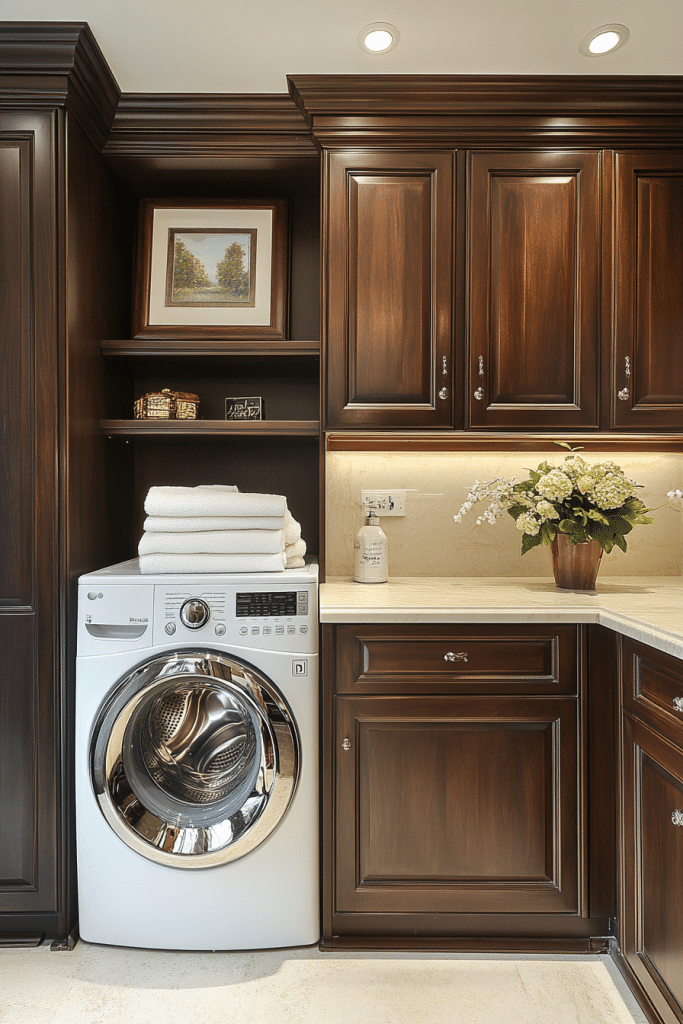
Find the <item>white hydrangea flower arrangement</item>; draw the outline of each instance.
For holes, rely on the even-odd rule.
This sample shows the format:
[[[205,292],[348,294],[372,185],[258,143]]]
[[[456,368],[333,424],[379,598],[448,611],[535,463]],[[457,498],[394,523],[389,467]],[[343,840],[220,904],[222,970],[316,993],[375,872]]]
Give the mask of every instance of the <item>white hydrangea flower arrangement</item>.
[[[491,481],[475,482],[454,521],[458,523],[479,501],[489,501],[489,505],[476,521],[477,526],[483,523],[492,524],[506,512],[516,521],[517,529],[522,532],[522,555],[537,545],[551,545],[558,532],[566,535],[574,545],[590,540],[596,540],[607,554],[616,546],[627,551],[626,535],[637,525],[649,525],[654,521],[646,515],[650,510],[635,495],[636,483],[625,476],[623,470],[611,461],[590,466],[568,443],[556,442],[570,451],[560,467],[554,467],[544,460],[536,470],[529,470],[529,479],[519,482],[498,477]]]

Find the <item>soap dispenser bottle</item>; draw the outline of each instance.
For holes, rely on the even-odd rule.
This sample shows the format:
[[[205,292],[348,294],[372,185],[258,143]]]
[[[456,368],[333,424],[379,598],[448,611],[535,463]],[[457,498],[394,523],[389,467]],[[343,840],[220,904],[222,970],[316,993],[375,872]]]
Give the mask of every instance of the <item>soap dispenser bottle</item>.
[[[388,581],[388,545],[387,538],[379,523],[378,517],[371,509],[366,516],[364,524],[360,529],[356,537],[354,545],[354,581],[361,583],[383,583]]]

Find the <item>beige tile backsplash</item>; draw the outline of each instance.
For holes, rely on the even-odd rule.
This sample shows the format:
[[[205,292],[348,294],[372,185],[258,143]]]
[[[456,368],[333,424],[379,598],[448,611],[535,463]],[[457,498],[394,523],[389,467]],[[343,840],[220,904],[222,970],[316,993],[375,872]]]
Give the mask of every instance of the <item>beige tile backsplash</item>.
[[[490,480],[496,476],[526,478],[526,470],[545,459],[559,466],[564,455],[545,452],[421,453],[332,453],[326,456],[326,575],[349,576],[353,570],[353,540],[361,524],[360,489],[407,489],[406,517],[382,518],[381,523],[389,542],[389,568],[390,576],[551,576],[549,549],[540,547],[520,556],[521,535],[512,519],[506,516],[494,525],[474,526],[481,505],[476,507],[458,524],[452,522],[474,480]],[[635,528],[628,538],[628,552],[615,551],[602,558],[601,576],[680,575],[683,570],[683,501],[675,500],[654,513],[654,524]],[[637,493],[650,508],[667,502],[666,491],[683,487],[683,454],[592,453],[582,454],[589,463],[609,459],[620,465],[628,476],[645,486]]]

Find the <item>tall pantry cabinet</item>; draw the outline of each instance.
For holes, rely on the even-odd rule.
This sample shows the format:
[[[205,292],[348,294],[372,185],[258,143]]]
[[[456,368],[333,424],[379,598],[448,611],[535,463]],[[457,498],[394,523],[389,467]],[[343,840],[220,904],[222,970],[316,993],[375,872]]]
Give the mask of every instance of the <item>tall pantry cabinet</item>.
[[[65,944],[75,921],[71,827],[70,729],[73,662],[68,646],[69,628],[75,612],[75,580],[83,568],[116,556],[116,543],[108,531],[104,444],[88,427],[102,398],[102,379],[92,337],[116,330],[122,286],[116,255],[121,228],[113,199],[116,187],[99,154],[119,93],[91,34],[81,27],[67,24],[50,28],[4,23],[0,47],[0,313],[2,440],[0,459],[0,645],[0,943],[38,941],[44,936]]]

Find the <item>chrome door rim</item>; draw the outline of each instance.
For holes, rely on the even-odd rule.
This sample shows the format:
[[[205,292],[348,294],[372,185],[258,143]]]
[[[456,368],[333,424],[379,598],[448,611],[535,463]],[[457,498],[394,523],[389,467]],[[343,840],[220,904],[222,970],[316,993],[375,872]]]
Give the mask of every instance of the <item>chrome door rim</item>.
[[[275,684],[252,666],[228,654],[194,648],[158,656],[140,666],[123,679],[101,709],[93,728],[89,757],[92,785],[100,810],[114,832],[131,849],[153,862],[184,869],[207,868],[234,861],[257,847],[273,832],[286,812],[294,794],[300,770],[301,753],[298,732],[291,710]],[[247,707],[260,732],[260,761],[254,786],[239,810],[223,818],[197,810],[195,823],[182,822],[176,802],[168,800],[171,813],[165,815],[157,808],[147,808],[134,788],[126,770],[125,746],[128,726],[139,707],[175,684],[202,679],[209,686],[226,691]]]

